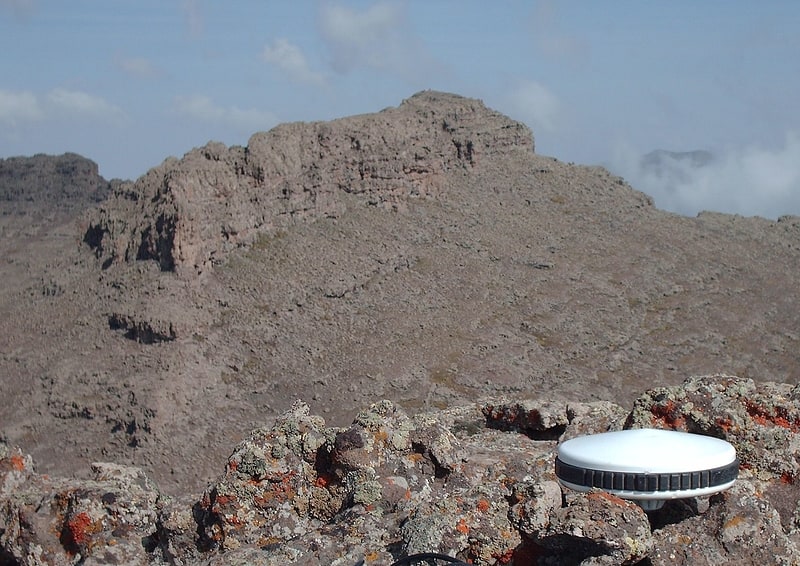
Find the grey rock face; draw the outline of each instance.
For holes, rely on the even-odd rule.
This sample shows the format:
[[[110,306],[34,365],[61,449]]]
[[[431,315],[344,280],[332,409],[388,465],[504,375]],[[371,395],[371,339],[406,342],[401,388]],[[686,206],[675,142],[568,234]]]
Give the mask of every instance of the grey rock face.
[[[289,123],[251,137],[246,148],[211,143],[186,155],[181,161],[168,160],[131,185],[121,186],[90,222],[86,236],[99,255],[109,261],[156,260],[164,271],[176,271],[188,277],[211,266],[222,253],[245,243],[252,243],[256,234],[274,232],[304,219],[338,216],[342,211],[341,193],[361,195],[371,204],[388,207],[403,207],[406,199],[436,196],[442,189],[442,177],[453,169],[470,168],[479,161],[513,148],[533,150],[533,136],[526,127],[484,107],[479,101],[427,90],[380,114],[322,123]]]

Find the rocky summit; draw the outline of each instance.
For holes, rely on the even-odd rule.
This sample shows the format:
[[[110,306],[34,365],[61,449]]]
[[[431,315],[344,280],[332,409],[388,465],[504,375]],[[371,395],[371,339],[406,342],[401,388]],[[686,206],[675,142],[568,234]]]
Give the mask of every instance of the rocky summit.
[[[135,181],[105,181],[90,160],[74,155],[6,159],[0,162],[0,298],[1,449],[0,560],[12,563],[230,563],[387,564],[409,552],[440,551],[480,564],[692,564],[796,562],[796,449],[800,311],[800,217],[768,219],[705,212],[692,219],[659,210],[653,200],[602,168],[569,164],[536,153],[531,130],[476,100],[427,90],[380,112],[325,122],[285,124],[253,135],[245,148],[209,143],[153,168]],[[552,463],[557,443],[578,434],[644,426],[683,429],[730,440],[741,454],[740,479],[730,491],[706,500],[670,504],[656,515],[600,492],[580,495],[564,491],[554,482]],[[749,550],[750,538],[769,542]]]

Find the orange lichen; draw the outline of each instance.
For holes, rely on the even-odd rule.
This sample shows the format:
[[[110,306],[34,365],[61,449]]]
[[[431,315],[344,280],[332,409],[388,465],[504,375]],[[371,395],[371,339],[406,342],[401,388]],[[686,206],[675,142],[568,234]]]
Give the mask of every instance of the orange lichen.
[[[617,505],[630,506],[633,504],[617,496],[604,491],[592,491],[586,496],[591,500],[605,500]]]
[[[726,433],[730,432],[730,431],[734,424],[731,418],[727,417],[720,417],[715,420],[715,424]]]
[[[514,555],[514,550],[509,548],[506,552],[502,553],[493,553],[492,556],[496,561],[497,564],[509,564],[513,561]]]
[[[233,514],[225,517],[225,522],[230,525],[239,528],[243,527],[245,524],[237,515]]]
[[[283,544],[284,540],[278,537],[272,536],[262,536],[257,542],[258,547],[270,547],[274,545],[278,545]]]
[[[467,524],[464,518],[461,518],[456,525],[456,530],[463,534],[469,534],[470,530],[470,528]]]
[[[88,541],[92,520],[85,511],[72,517],[67,523],[67,527],[72,541],[77,544],[83,544]]]
[[[80,549],[90,547],[91,535],[98,532],[102,529],[102,525],[99,521],[93,522],[90,516],[86,512],[81,512],[71,517],[65,524],[61,534],[61,541],[67,551],[74,554],[83,551]]]
[[[314,483],[315,487],[324,488],[331,484],[333,480],[333,478],[331,475],[322,473],[316,479]]]
[[[11,466],[14,470],[19,471],[24,470],[25,466],[24,458],[20,454],[15,454],[10,457]]]
[[[487,512],[490,508],[490,504],[488,500],[484,499],[480,499],[477,504],[477,509],[482,512]]]
[[[419,453],[414,453],[410,454],[407,456],[413,463],[417,463],[422,460],[424,459],[424,455]]]
[[[379,553],[375,551],[374,551],[367,553],[365,556],[365,561],[368,562],[373,562],[379,559]]]
[[[729,528],[734,527],[740,524],[744,521],[743,517],[739,515],[735,515],[727,521],[725,523],[722,527],[726,529]]]
[[[800,432],[800,423],[797,418],[791,418],[786,409],[782,407],[776,407],[771,411],[753,401],[746,401],[745,407],[750,417],[758,424],[765,426],[772,425],[788,429],[794,432]]]
[[[294,498],[296,493],[292,484],[292,480],[297,473],[293,471],[282,474],[277,478],[269,480],[269,488],[259,495],[254,496],[253,500],[258,506],[263,508],[269,506],[275,502],[282,503]]]
[[[236,497],[227,495],[218,495],[215,499],[215,504],[219,506],[225,506],[234,501]]]
[[[674,401],[670,400],[663,404],[654,404],[649,408],[653,416],[652,419],[653,424],[660,423],[672,429],[679,429],[685,427],[685,418],[680,415],[679,409]]]

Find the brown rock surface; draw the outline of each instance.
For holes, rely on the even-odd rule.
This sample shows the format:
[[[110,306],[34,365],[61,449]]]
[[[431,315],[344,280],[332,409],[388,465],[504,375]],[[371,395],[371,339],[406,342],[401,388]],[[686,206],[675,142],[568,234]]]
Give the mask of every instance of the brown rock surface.
[[[345,426],[361,408],[386,397],[409,414],[460,406],[476,398],[509,396],[522,409],[530,399],[570,403],[573,422],[591,423],[593,411],[629,404],[646,388],[676,386],[688,375],[727,373],[763,381],[797,384],[800,219],[789,217],[776,221],[708,213],[690,219],[654,209],[650,199],[601,168],[576,166],[535,154],[529,130],[472,99],[425,91],[386,111],[322,123],[291,123],[253,136],[246,148],[210,144],[164,162],[134,182],[112,182],[110,196],[95,207],[89,198],[59,215],[33,215],[5,214],[1,217],[0,360],[4,402],[0,407],[0,426],[11,442],[33,456],[41,473],[89,477],[89,463],[102,460],[141,468],[168,493],[200,492],[251,429],[270,426],[301,397],[331,425]],[[103,181],[67,170],[71,194],[92,193]],[[788,460],[776,456],[763,473],[794,472]],[[355,466],[359,452],[341,454],[343,466]],[[611,425],[625,418],[613,410],[602,418]],[[767,421],[790,417],[753,411]],[[528,420],[531,433],[548,421]]]

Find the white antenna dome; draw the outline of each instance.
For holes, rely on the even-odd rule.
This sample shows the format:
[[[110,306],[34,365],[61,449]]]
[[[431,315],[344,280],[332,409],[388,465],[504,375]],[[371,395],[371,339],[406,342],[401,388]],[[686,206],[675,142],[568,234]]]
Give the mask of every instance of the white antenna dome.
[[[587,491],[598,488],[625,499],[634,500],[646,510],[660,509],[665,500],[709,495],[729,488],[737,478],[739,464],[735,449],[729,442],[712,437],[659,429],[633,429],[586,436],[571,439],[559,445],[555,468],[559,483],[576,491]]]

